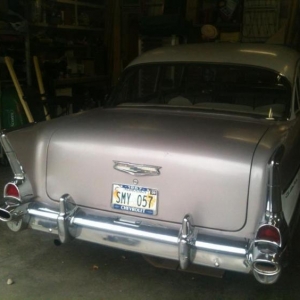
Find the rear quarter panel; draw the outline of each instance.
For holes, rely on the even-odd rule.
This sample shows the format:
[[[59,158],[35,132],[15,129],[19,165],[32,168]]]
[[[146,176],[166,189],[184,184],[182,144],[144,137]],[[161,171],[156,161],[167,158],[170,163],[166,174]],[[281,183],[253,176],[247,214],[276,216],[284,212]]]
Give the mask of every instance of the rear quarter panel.
[[[286,214],[286,207],[290,207],[291,203],[284,203],[284,194],[285,192],[292,182],[300,166],[300,124],[299,119],[291,121],[279,122],[274,124],[260,142],[256,150],[253,160],[249,190],[249,196],[247,220],[246,226],[244,228],[241,232],[246,236],[254,234],[257,227],[261,222],[265,213],[267,196],[267,187],[268,179],[267,166],[270,158],[276,149],[281,145],[285,147],[284,155],[280,164],[280,176],[282,191],[282,199],[285,216]]]
[[[10,143],[16,154],[18,159],[22,166],[32,186],[34,198],[38,201],[45,201],[51,204],[51,202],[46,193],[45,184],[46,180],[47,154],[50,139],[54,132],[62,126],[80,115],[74,115],[54,120],[50,122],[43,122],[35,124],[31,126],[9,132],[7,134]]]

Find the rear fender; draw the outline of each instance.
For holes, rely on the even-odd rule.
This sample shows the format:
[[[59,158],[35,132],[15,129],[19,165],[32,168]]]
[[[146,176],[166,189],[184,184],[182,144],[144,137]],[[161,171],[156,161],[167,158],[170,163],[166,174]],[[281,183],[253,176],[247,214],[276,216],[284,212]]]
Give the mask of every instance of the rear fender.
[[[0,203],[0,220],[6,222],[10,223],[9,226],[11,228],[12,222],[20,224],[24,220],[28,224],[29,219],[24,217],[27,212],[27,207],[29,203],[33,197],[32,186],[25,173],[22,166],[19,161],[5,133],[2,131],[0,141],[1,143],[10,165],[14,175],[14,179],[10,182],[5,185],[3,195],[3,199]],[[12,194],[8,193],[8,187],[13,187],[17,192]],[[20,226],[20,229],[25,227],[24,226]]]

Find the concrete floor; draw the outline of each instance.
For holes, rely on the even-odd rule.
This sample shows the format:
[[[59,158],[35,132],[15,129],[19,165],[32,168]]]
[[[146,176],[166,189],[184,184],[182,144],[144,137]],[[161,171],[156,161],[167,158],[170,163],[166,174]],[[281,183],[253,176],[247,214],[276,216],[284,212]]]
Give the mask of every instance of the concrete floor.
[[[258,283],[251,275],[247,275],[229,272],[221,279],[176,271],[158,269],[150,265],[139,255],[80,241],[75,241],[58,247],[53,244],[54,236],[49,234],[28,230],[17,233],[13,233],[7,229],[6,224],[0,223],[0,300],[12,299],[25,300],[36,299],[40,300],[47,299],[93,299],[102,300],[125,299],[138,300],[151,299],[159,300],[194,299],[285,299],[299,299],[300,269],[300,226],[298,225],[294,239],[295,250],[293,254],[290,266],[284,270],[283,274],[275,285],[265,286]],[[0,166],[0,184],[1,188],[11,175],[10,168]],[[6,285],[9,278],[13,279],[14,284]]]

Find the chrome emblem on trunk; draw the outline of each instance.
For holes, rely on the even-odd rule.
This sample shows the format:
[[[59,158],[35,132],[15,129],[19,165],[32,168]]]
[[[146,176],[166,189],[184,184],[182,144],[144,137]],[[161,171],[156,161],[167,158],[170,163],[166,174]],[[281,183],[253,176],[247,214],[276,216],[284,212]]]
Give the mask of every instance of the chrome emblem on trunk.
[[[114,169],[119,171],[127,173],[131,175],[138,176],[156,176],[160,175],[160,171],[161,167],[155,166],[146,165],[129,163],[126,162],[114,161]]]

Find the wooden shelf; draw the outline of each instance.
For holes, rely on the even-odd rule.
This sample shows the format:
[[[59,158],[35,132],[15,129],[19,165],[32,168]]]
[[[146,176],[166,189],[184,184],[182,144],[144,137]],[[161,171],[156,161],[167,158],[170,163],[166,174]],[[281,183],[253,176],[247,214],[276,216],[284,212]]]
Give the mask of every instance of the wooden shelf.
[[[2,29],[4,30],[0,30],[0,35],[13,35],[20,36],[25,35],[20,32],[18,32],[14,30],[8,30]]]
[[[69,45],[61,44],[61,45],[49,43],[37,42],[36,43],[32,43],[31,46],[33,49],[37,49],[42,48],[42,49],[46,48],[53,49],[84,49],[94,47],[100,47],[102,46],[94,45],[89,45],[91,44],[83,45]]]
[[[143,4],[147,6],[162,6],[164,5],[164,1],[157,2],[147,1]],[[141,6],[141,3],[140,2],[138,3],[127,4],[125,1],[125,4],[123,0],[122,2],[122,6],[125,7]]]
[[[56,0],[56,2],[61,3],[75,5],[79,6],[83,6],[93,8],[104,9],[105,7],[105,5],[100,5],[87,2],[78,1],[74,0]]]
[[[1,80],[1,84],[13,84],[13,83],[12,79],[3,79],[5,80]],[[18,78],[18,81],[23,83],[26,82],[27,79],[25,78]]]
[[[102,44],[104,38],[106,19],[105,9],[109,0],[52,0],[52,5],[42,7],[42,11],[37,18],[33,18],[30,25],[32,29],[31,34],[33,38],[31,42],[31,47],[36,56],[42,55],[41,61],[45,61],[49,58],[50,63],[54,63],[55,59],[60,58],[63,52],[66,57],[66,63],[73,69],[72,73],[76,73],[80,68],[84,66],[83,60],[93,60],[94,68],[99,67],[104,69],[104,64],[101,57],[97,57],[96,52],[100,46],[92,44]],[[54,80],[55,85],[62,87],[79,84],[97,84],[98,77],[82,77],[75,78],[73,77]],[[45,33],[41,38],[37,33],[41,27]],[[103,51],[103,57],[106,53]],[[86,74],[92,74],[87,71]]]
[[[95,28],[82,26],[70,25],[52,25],[45,23],[33,23],[29,26],[41,27],[57,29],[61,29],[76,30],[94,31],[99,32],[103,32],[104,30],[104,28]]]
[[[107,81],[107,76],[84,76],[80,77],[71,77],[67,78],[59,79],[54,80],[54,84],[56,87],[63,86],[69,86],[77,84],[96,83],[96,84]]]
[[[272,11],[277,10],[277,7],[273,7],[269,6],[268,7],[256,6],[252,6],[250,7],[246,7],[245,10],[248,11]]]

